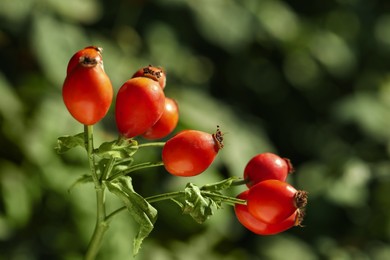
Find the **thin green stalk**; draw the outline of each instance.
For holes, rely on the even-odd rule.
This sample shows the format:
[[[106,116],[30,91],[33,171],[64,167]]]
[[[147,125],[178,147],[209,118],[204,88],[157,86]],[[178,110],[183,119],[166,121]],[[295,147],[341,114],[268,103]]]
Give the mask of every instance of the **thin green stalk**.
[[[146,163],[142,163],[134,165],[125,170],[119,172],[109,177],[107,180],[109,182],[119,177],[127,175],[132,172],[143,169],[149,168],[156,167],[164,165],[164,163],[162,162],[158,162],[154,163],[150,162],[144,162]]]
[[[88,158],[90,170],[95,186],[95,187],[99,187],[100,185],[97,174],[95,164],[94,152],[93,135],[93,126],[85,125],[84,126],[84,137],[85,147],[87,151]]]
[[[202,195],[221,199],[224,203],[226,203],[230,205],[241,204],[246,205],[246,200],[239,199],[207,191],[201,191]],[[160,194],[152,196],[146,198],[144,199],[150,203],[152,203],[165,200],[172,199],[182,196],[186,193],[183,191],[175,191],[177,192],[172,192]],[[124,206],[114,211],[106,217],[106,222],[109,222],[114,216],[127,209],[126,206]]]
[[[116,158],[112,157],[111,157],[107,164],[103,173],[100,179],[100,181],[105,181],[103,180],[107,179],[115,164],[116,160]]]
[[[227,196],[220,194],[215,193],[207,191],[201,191],[201,194],[206,196],[211,197],[217,198],[222,200],[223,202],[231,205],[240,204],[246,205],[246,200],[239,199],[234,197]]]
[[[85,144],[88,156],[89,165],[92,177],[94,182],[96,194],[97,210],[96,225],[85,256],[85,260],[93,260],[97,255],[101,245],[102,239],[105,233],[108,228],[108,224],[106,221],[105,198],[105,189],[98,177],[96,170],[95,163],[94,151],[93,136],[93,126],[89,126],[85,125],[84,130]]]
[[[231,185],[234,186],[246,185],[246,184],[250,182],[250,180],[248,179],[240,179],[238,180],[234,180]]]
[[[184,191],[178,191],[174,192],[165,193],[157,195],[156,195],[145,198],[145,200],[149,202],[150,203],[171,199],[181,196],[184,194]],[[114,216],[127,209],[127,208],[128,207],[124,206],[120,208],[119,208],[108,215],[107,214],[106,221],[107,222],[109,222]]]
[[[149,147],[163,147],[165,144],[165,142],[151,142],[147,143],[139,144],[137,146],[138,148]]]
[[[183,191],[177,191],[175,192],[164,193],[162,194],[156,195],[145,198],[145,200],[149,202],[150,203],[152,203],[165,200],[172,199],[176,198],[186,193]]]

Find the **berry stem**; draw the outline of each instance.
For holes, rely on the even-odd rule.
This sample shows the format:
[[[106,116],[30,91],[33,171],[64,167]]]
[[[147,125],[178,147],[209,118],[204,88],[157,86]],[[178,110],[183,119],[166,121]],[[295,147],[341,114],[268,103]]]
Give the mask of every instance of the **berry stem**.
[[[94,148],[93,139],[93,125],[84,125],[84,137],[88,158],[90,170],[93,180],[95,186],[97,207],[97,212],[96,223],[95,228],[86,252],[85,259],[89,260],[95,259],[96,256],[100,248],[103,236],[108,228],[108,223],[104,220],[106,219],[105,202],[105,188],[102,184],[97,175],[95,164]]]
[[[246,200],[239,199],[234,197],[227,196],[212,192],[208,191],[201,191],[201,194],[208,197],[216,198],[220,199],[223,202],[230,205],[234,206],[235,204],[239,204],[246,205]]]
[[[230,205],[234,206],[235,204],[239,204],[246,205],[246,200],[239,199],[234,197],[227,196],[215,193],[208,191],[201,191],[202,196],[217,198],[223,202]],[[174,192],[164,193],[152,196],[145,198],[146,201],[150,203],[173,199],[184,196],[185,195],[185,191],[176,191]],[[115,215],[125,210],[126,210],[126,206],[124,206],[114,211],[106,217],[106,222],[110,221]]]
[[[183,191],[177,191],[175,192],[164,193],[162,194],[156,195],[145,198],[149,203],[152,203],[165,200],[172,199],[179,197],[185,194],[185,192]]]
[[[103,173],[100,179],[100,181],[102,181],[106,179],[107,179],[113,168],[115,164],[116,160],[116,158],[112,157],[111,157],[108,163],[105,168]]]
[[[165,144],[165,142],[151,142],[147,143],[139,144],[137,146],[138,148],[149,147],[163,147]]]
[[[125,170],[119,172],[109,177],[106,181],[110,182],[119,177],[127,175],[135,171],[148,168],[157,167],[164,165],[164,163],[162,162],[158,162],[154,163],[150,162],[146,162],[144,163],[140,163],[132,166]]]
[[[184,193],[184,191],[175,191],[177,192],[172,192],[160,194],[152,196],[146,198],[144,199],[150,203],[152,203],[165,200],[176,198],[182,196]],[[127,209],[126,205],[125,207],[124,205],[123,207],[119,208],[111,213],[106,217],[106,220],[107,222],[111,220],[114,216],[123,211]]]
[[[245,185],[251,181],[248,179],[240,179],[238,180],[234,180],[231,185],[232,186],[236,186]]]

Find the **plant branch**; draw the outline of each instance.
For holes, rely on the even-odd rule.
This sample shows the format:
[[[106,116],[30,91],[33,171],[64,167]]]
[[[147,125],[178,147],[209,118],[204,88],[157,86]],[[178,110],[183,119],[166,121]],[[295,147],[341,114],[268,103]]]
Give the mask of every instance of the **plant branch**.
[[[201,194],[205,196],[217,198],[230,205],[241,204],[246,205],[246,200],[238,199],[237,198],[223,195],[207,191],[201,191]],[[175,191],[177,192],[172,192],[160,194],[152,196],[146,198],[144,199],[150,203],[152,203],[157,202],[165,200],[175,199],[175,198],[183,196],[185,193],[185,191]],[[106,222],[112,221],[111,220],[114,216],[127,209],[126,206],[122,206],[124,207],[119,208],[108,215],[107,216],[105,220],[106,220]]]
[[[84,134],[85,144],[87,152],[90,170],[95,186],[96,196],[97,210],[96,225],[86,253],[85,259],[89,260],[93,260],[97,255],[101,245],[102,239],[105,233],[108,228],[108,223],[104,220],[106,219],[105,202],[105,188],[102,183],[99,179],[96,171],[96,167],[94,151],[93,136],[93,126],[84,125]]]
[[[132,166],[125,170],[118,172],[107,179],[108,182],[112,181],[117,178],[123,176],[127,175],[132,172],[143,169],[149,168],[156,167],[164,165],[164,163],[162,162],[158,162],[154,163],[150,162],[146,162],[144,163],[140,163]]]
[[[163,147],[165,144],[165,142],[151,142],[147,143],[139,144],[137,146],[138,148],[149,147]]]

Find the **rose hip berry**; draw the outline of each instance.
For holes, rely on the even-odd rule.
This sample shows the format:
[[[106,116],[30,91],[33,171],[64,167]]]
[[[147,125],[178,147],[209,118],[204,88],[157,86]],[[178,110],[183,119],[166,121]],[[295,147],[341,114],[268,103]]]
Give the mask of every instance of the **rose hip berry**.
[[[218,127],[217,133],[213,134],[195,130],[183,130],[166,142],[162,151],[162,158],[166,170],[170,173],[177,176],[194,176],[200,174],[208,168],[214,160],[219,150],[223,148],[223,138],[221,132]]]
[[[248,181],[246,186],[250,187],[264,180],[271,179],[276,179],[281,181],[285,181],[288,174],[293,172],[293,168],[292,165],[288,159],[279,157],[278,155],[271,153],[262,153],[253,157],[247,164],[244,170],[244,178]]]
[[[166,97],[165,100],[164,112],[163,113],[159,120],[142,135],[145,138],[150,140],[159,139],[165,137],[172,132],[175,128],[178,122],[179,118],[179,111],[177,103],[172,99]]]
[[[115,111],[117,128],[120,133],[127,138],[131,138],[142,134],[159,120],[163,113],[165,101],[165,96],[162,89],[157,82],[151,79],[143,77],[137,77],[129,80],[124,83],[119,90],[116,99],[116,107]]]
[[[85,125],[92,125],[98,122],[105,116],[109,109],[113,98],[113,88],[110,80],[104,71],[102,57],[98,47],[91,48],[87,47],[87,49],[84,49],[76,53],[69,62],[68,67],[68,73],[63,85],[62,93],[64,102],[69,112],[76,120]]]
[[[277,180],[265,180],[251,187],[248,194],[247,200],[248,212],[256,218],[266,223],[274,224],[282,221],[294,213],[297,209],[301,209],[305,207],[307,203],[307,192],[305,191],[296,190],[291,184]]]
[[[303,213],[299,208],[288,217],[280,222],[272,224],[267,223],[260,220],[250,214],[246,205],[239,204],[235,204],[235,208],[234,208],[236,216],[240,223],[245,227],[256,234],[261,235],[273,235],[287,230],[295,226],[300,226],[303,219]],[[237,198],[247,200],[249,191],[250,190],[246,190],[238,195]]]

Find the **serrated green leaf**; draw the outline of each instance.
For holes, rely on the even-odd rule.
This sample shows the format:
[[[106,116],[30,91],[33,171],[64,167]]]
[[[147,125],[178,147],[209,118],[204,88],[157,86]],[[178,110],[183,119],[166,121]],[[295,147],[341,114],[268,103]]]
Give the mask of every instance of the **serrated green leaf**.
[[[83,175],[79,178],[69,187],[68,192],[69,192],[76,186],[80,184],[89,183],[89,182],[93,182],[92,176],[87,174],[86,174],[84,175]]]
[[[85,145],[84,137],[84,133],[80,133],[72,136],[63,136],[58,138],[57,141],[57,145],[55,148],[56,152],[59,153],[64,153],[71,149],[79,146],[84,147]]]
[[[188,183],[185,189],[185,200],[184,204],[182,208],[184,214],[189,214],[196,222],[200,223],[204,223],[210,216],[214,214],[213,207],[216,207],[217,205],[210,197],[206,197],[202,196],[201,191],[198,187],[191,183]]]
[[[104,158],[115,158],[124,159],[132,157],[137,151],[138,149],[138,142],[132,139],[119,139],[114,141],[106,142],[102,143],[97,150],[96,154]]]
[[[219,191],[224,190],[230,188],[230,187],[234,181],[238,180],[239,178],[235,176],[234,176],[227,179],[211,184],[207,184],[205,185],[200,188],[201,190],[210,191]]]
[[[120,177],[114,182],[107,182],[106,185],[110,192],[111,192],[117,196],[122,200],[135,221],[139,224],[140,228],[139,231],[134,240],[133,248],[133,252],[134,256],[138,254],[140,248],[143,241],[150,233],[154,229],[154,224],[157,218],[157,210],[153,207],[140,195],[134,191],[130,177]]]

